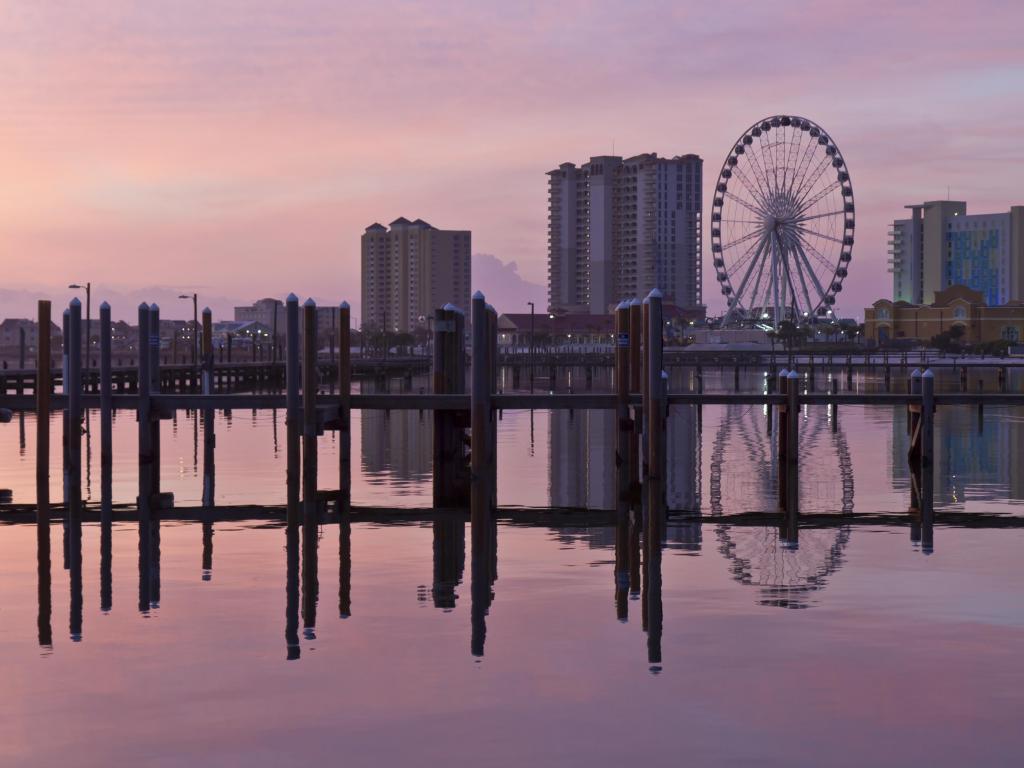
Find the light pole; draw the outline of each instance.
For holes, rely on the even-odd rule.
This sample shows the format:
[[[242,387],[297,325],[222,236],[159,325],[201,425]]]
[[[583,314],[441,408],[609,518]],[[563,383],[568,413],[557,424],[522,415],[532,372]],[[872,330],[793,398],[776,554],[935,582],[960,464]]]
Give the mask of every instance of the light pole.
[[[84,289],[86,292],[86,323],[85,327],[86,349],[86,356],[85,365],[87,373],[90,369],[91,347],[91,282],[87,282],[84,286],[80,284],[72,284],[67,287],[70,289],[79,290]]]
[[[534,301],[527,301],[530,308],[530,331],[529,354],[530,376],[530,389],[531,395],[534,391],[534,350],[535,306]]]

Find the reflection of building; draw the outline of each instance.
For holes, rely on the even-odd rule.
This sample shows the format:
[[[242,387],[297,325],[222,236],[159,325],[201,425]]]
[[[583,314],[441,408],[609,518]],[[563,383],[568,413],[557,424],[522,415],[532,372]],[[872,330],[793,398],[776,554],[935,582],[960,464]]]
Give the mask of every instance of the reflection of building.
[[[983,427],[979,429],[977,408],[973,406],[943,406],[937,410],[934,448],[935,464],[935,505],[962,505],[968,498],[978,501],[1024,500],[1024,476],[1016,469],[1024,452],[1024,422],[1019,420],[1017,407],[994,413],[986,408]],[[909,490],[909,469],[907,457],[910,439],[907,433],[906,410],[895,406],[892,421],[892,453],[890,470],[894,489]]]
[[[380,475],[386,479],[420,482],[431,478],[433,436],[432,419],[414,410],[396,410],[392,411],[364,410],[360,412],[360,426],[363,470],[369,483],[381,482]]]
[[[603,314],[622,299],[645,295],[654,287],[662,288],[667,302],[690,308],[701,305],[701,264],[702,158],[691,154],[667,159],[651,153],[624,159],[618,156],[596,156],[579,168],[568,162],[549,172],[549,311]]]
[[[911,206],[912,218],[894,221],[891,231],[890,249],[893,278],[893,300],[916,304],[928,304],[935,300],[936,292],[960,283],[980,292],[985,302],[991,305],[1004,304],[1015,299],[1024,299],[1024,206],[1015,206],[1005,213],[968,215],[965,201],[933,201]]]
[[[579,507],[601,509],[609,509],[615,507],[615,492],[614,488],[615,414],[609,410],[552,410],[549,417],[550,463],[550,504],[555,507]]]
[[[440,230],[419,219],[411,222],[402,217],[390,223],[390,230],[378,223],[368,226],[361,239],[362,260],[361,269],[362,327],[401,332],[409,332],[418,327],[425,328],[435,309],[450,302],[463,309],[469,308],[471,276],[471,232],[461,230]]]
[[[667,424],[668,474],[666,490],[666,498],[669,509],[700,512],[700,481],[698,475],[701,464],[701,442],[696,423],[696,406],[676,405],[671,408]]]
[[[1015,342],[1024,337],[1024,302],[1016,300],[1000,306],[988,306],[980,293],[959,284],[936,292],[934,302],[927,305],[918,305],[881,299],[865,310],[865,337],[872,342],[883,343],[896,339],[910,339],[927,340],[941,333],[958,327],[963,329],[963,342],[980,343],[1001,340]]]

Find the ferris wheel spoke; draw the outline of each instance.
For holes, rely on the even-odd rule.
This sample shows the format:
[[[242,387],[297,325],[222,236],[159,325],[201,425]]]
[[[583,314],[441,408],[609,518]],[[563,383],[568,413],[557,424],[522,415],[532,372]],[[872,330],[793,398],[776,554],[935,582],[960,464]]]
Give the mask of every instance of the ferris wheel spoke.
[[[767,237],[762,247],[761,256],[758,260],[758,272],[751,292],[749,307],[750,311],[760,310],[764,307],[764,303],[759,304],[757,300],[761,292],[761,283],[765,272],[765,268],[769,260],[768,247],[768,239]]]
[[[733,168],[733,175],[740,180],[743,185],[758,202],[761,206],[767,206],[767,199],[763,191],[759,189],[755,189],[751,184],[745,173],[737,166]]]
[[[823,301],[827,293],[811,265],[803,246],[807,245],[810,250],[824,263],[826,267],[835,271],[833,267],[823,260],[809,244],[799,240],[796,244],[797,250],[803,260],[809,275]]]
[[[763,231],[759,230],[754,230],[739,238],[738,239],[722,245],[722,250],[723,252],[729,249],[734,248],[761,235]]]
[[[811,198],[804,202],[800,202],[798,209],[801,214],[806,212],[819,202],[825,198],[834,191],[842,186],[838,180],[821,189]]]
[[[845,211],[841,210],[836,210],[810,215],[798,216],[794,221],[798,224],[816,219],[832,216],[844,215]]]
[[[810,182],[805,185],[802,195],[796,199],[797,206],[798,210],[802,212],[807,210],[814,203],[806,201],[812,194],[816,196],[820,192],[815,192],[818,182],[824,174],[825,170],[832,167],[831,158],[826,155],[824,159],[815,169],[814,174]]]
[[[738,289],[736,292],[737,302],[746,290],[746,286],[754,268],[761,261],[760,257],[763,251],[765,243],[768,237],[768,233],[764,232],[756,245],[756,249],[752,249],[753,256],[749,259],[750,263]],[[743,264],[739,262],[735,268],[738,273]]]
[[[812,302],[808,288],[807,281],[802,267],[800,258],[794,245],[793,251],[794,259],[793,259],[806,303],[806,308],[808,313],[813,312],[817,304]]]
[[[805,235],[809,237],[815,237],[829,241],[840,245],[844,245],[844,241],[841,239],[798,225],[798,229]]]
[[[759,226],[764,226],[764,220],[762,219],[757,220],[735,219],[728,218],[730,219],[723,218],[720,222],[725,223],[752,224]]]
[[[796,163],[799,156],[803,141],[803,132],[797,128],[790,131],[792,137],[789,143],[789,150],[787,153],[784,177],[784,188],[787,192],[791,192],[796,175]]]
[[[763,218],[768,218],[768,214],[763,210],[752,205],[743,199],[730,192],[725,192],[724,197],[732,200],[754,214]]]
[[[798,173],[798,178],[794,178],[794,184],[791,192],[795,198],[801,189],[803,190],[814,154],[814,149],[817,145],[815,139],[808,134],[808,142],[800,162],[800,169]]]

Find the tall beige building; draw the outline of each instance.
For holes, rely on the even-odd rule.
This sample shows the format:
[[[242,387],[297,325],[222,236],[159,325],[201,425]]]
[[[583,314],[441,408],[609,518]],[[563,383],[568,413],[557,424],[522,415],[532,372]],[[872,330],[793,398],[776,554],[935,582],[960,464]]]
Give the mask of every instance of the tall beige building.
[[[435,308],[451,303],[467,311],[470,300],[471,272],[471,232],[467,230],[440,230],[420,219],[412,221],[399,217],[386,228],[378,223],[368,226],[361,239],[362,262],[361,266],[362,329],[387,329],[394,332],[410,332],[417,328],[425,328]]]
[[[549,268],[549,310],[576,313],[605,314],[622,299],[645,296],[654,287],[661,289],[668,303],[691,310],[702,306],[702,159],[693,153],[664,159],[649,153],[624,159],[618,156],[595,156],[580,167],[566,162],[548,174],[549,218],[548,256]]]

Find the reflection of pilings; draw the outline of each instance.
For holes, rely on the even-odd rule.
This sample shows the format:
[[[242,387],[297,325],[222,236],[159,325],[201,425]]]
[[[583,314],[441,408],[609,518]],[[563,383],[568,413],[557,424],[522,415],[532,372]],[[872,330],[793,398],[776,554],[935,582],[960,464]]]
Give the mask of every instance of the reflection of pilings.
[[[647,633],[648,661],[653,672],[659,671],[662,660],[662,631],[663,627],[662,586],[662,541],[664,533],[664,523],[665,511],[663,507],[654,506],[648,509],[644,540],[645,548],[645,576],[643,602],[646,615],[645,626]]]
[[[51,604],[51,575],[48,494],[41,497],[43,501],[38,504],[37,533],[37,579],[38,609],[37,624],[39,645],[43,647],[52,647]]]
[[[286,532],[286,624],[285,631],[287,654],[287,660],[299,659],[300,651],[298,632],[299,612],[299,534],[297,524],[287,526]]]
[[[212,518],[212,511],[207,510],[204,506],[204,519],[202,523],[202,550],[201,579],[209,582],[212,578],[213,546],[213,542],[214,530]]]
[[[433,521],[433,577],[432,596],[434,607],[447,610],[454,609],[456,605],[456,587],[462,580],[465,563],[465,525],[461,518],[444,517]]]
[[[343,619],[351,617],[351,575],[352,571],[351,548],[351,531],[350,510],[343,505],[339,510],[339,617]]]

